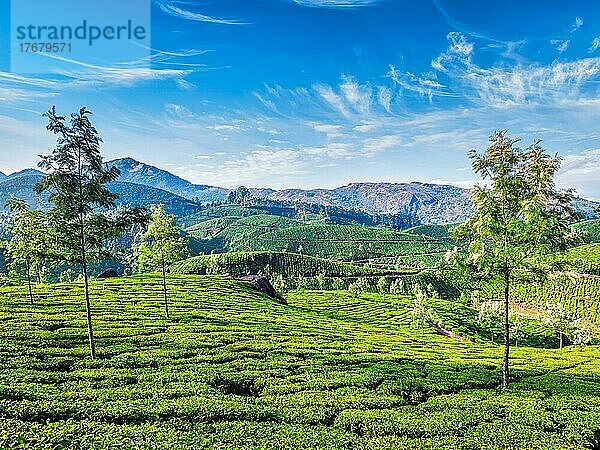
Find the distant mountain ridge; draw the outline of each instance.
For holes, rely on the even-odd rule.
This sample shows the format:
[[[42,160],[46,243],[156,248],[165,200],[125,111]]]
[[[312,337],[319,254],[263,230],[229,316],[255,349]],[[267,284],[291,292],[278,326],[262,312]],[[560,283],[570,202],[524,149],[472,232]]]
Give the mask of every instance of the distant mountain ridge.
[[[406,183],[381,183],[366,182],[354,183],[332,189],[314,189],[310,190],[294,189],[275,190],[267,188],[250,188],[251,192],[258,198],[289,203],[300,202],[360,211],[371,215],[400,215],[414,218],[423,224],[445,224],[463,221],[474,212],[469,190],[455,186],[416,182]],[[122,202],[130,205],[163,202],[171,203],[174,211],[181,213],[199,208],[198,203],[208,203],[225,200],[230,190],[220,187],[192,183],[167,171],[131,158],[122,158],[106,162],[110,166],[116,167],[122,172],[114,186],[122,197]],[[31,190],[33,184],[44,174],[36,169],[26,169],[8,176],[0,177],[0,201],[7,198],[7,195],[24,195],[36,207],[47,207],[45,199],[37,197]],[[600,203],[576,197],[574,204],[577,210],[586,218],[596,217],[594,210]],[[139,189],[144,185],[147,189]]]
[[[197,212],[201,209],[200,205],[188,199],[160,189],[145,185],[118,181],[108,183],[108,188],[118,195],[117,204],[128,206],[147,206],[159,203],[163,204],[167,212],[177,215],[184,215]],[[32,188],[41,181],[43,173],[33,169],[26,170],[13,174],[0,180],[0,210],[12,196],[24,200],[33,208],[44,210],[48,210],[51,206],[48,199],[49,193],[38,194]]]
[[[298,190],[291,189],[278,191],[268,196],[270,200],[291,201],[298,201],[340,207],[348,209],[358,209],[373,215],[379,214],[394,215],[398,214],[416,217],[421,223],[447,223],[463,221],[473,213],[473,207],[468,190],[453,186],[413,182],[411,183],[353,183],[333,189]]]
[[[121,174],[118,181],[126,182],[144,185],[164,190],[196,202],[205,203],[222,200],[227,196],[229,190],[223,188],[204,185],[197,185],[172,174],[165,170],[138,161],[130,157],[107,161],[107,165],[116,167],[120,170]]]

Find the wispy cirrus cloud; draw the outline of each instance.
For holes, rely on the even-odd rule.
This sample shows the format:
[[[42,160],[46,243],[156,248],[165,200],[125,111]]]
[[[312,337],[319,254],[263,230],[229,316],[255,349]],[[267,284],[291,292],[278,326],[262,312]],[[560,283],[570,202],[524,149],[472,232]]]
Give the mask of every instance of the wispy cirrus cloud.
[[[382,1],[383,0],[285,0],[287,1],[291,1],[300,5],[308,7],[319,8],[339,9],[356,8],[360,8],[364,7],[373,6]]]
[[[48,53],[40,53],[41,57],[47,57],[57,62],[51,73],[44,77],[24,75],[6,72],[0,72],[0,99],[11,103],[58,96],[62,93],[101,87],[130,87],[146,81],[171,80],[175,82],[180,89],[187,90],[191,89],[195,86],[187,81],[184,77],[207,68],[200,64],[172,63],[174,67],[160,67],[160,65],[169,64],[166,60],[202,55],[203,51],[188,50],[180,52],[159,52],[158,68],[151,68],[149,63],[146,59],[107,66],[80,61]]]
[[[220,167],[220,178],[225,185],[232,186],[236,186],[250,182],[254,184],[269,186],[277,185],[290,176],[300,175],[307,172],[307,161],[303,159],[300,152],[288,149],[279,149],[277,150],[259,150],[253,151],[233,160],[225,161]]]
[[[193,21],[229,25],[242,25],[246,24],[245,22],[238,20],[231,19],[217,18],[175,6],[181,2],[177,2],[166,0],[155,0],[155,2],[160,9],[167,14],[179,18]]]
[[[138,82],[151,80],[170,79],[180,79],[193,72],[193,69],[156,69],[148,67],[138,61],[112,66],[103,66],[75,60],[47,53],[44,56],[67,63],[63,68],[55,69],[55,73],[73,81],[73,83],[81,85],[113,84],[126,86],[130,86]]]
[[[577,31],[584,25],[584,21],[582,18],[578,17],[576,17],[571,27],[571,33],[573,33]]]
[[[597,38],[594,38],[588,50],[589,53],[593,53],[594,52],[599,48],[600,48],[600,37],[595,37]]]
[[[391,135],[385,135],[373,138],[366,139],[363,144],[363,146],[361,154],[364,156],[373,156],[376,154],[391,148],[397,147],[401,144],[402,140],[402,136],[399,134],[395,134]]]
[[[329,143],[325,145],[316,147],[302,147],[303,152],[310,156],[321,157],[334,158],[348,158],[352,156],[352,144],[345,142],[335,142],[333,143]]]
[[[600,58],[584,58],[572,61],[564,61],[556,60],[548,64],[537,63],[506,65],[499,64],[486,68],[480,66],[474,62],[474,44],[468,41],[464,35],[454,32],[448,35],[449,47],[432,61],[432,67],[447,77],[450,89],[466,99],[491,106],[504,106],[512,104],[547,104],[580,97],[585,95],[584,88],[590,85],[600,77]]]
[[[29,101],[34,99],[55,97],[60,94],[54,92],[46,92],[34,91],[26,89],[20,88],[8,88],[0,86],[0,101],[10,103],[16,102]]]
[[[564,187],[571,187],[575,185],[579,187],[579,194],[594,200],[600,201],[600,195],[598,192],[598,174],[600,174],[600,149],[599,148],[588,149],[578,154],[567,154],[563,159],[562,165],[557,176],[559,184]]]
[[[437,81],[426,76],[418,76],[409,72],[400,72],[392,65],[390,65],[388,75],[399,89],[400,96],[405,92],[415,93],[426,98],[431,102],[434,96],[437,95],[445,96],[452,95],[446,89],[446,87]]]
[[[385,110],[391,113],[391,103],[393,99],[393,92],[388,87],[369,83],[360,83],[353,76],[342,75],[339,84],[333,85],[322,83],[317,83],[308,88],[297,88],[287,89],[280,86],[271,87],[266,85],[263,92],[254,92],[255,97],[268,109],[279,114],[292,116],[303,110],[308,111],[332,111],[349,120],[371,114],[374,108]]]
[[[550,43],[555,46],[556,50],[560,53],[562,53],[566,51],[569,47],[571,43],[571,40],[551,40]]]

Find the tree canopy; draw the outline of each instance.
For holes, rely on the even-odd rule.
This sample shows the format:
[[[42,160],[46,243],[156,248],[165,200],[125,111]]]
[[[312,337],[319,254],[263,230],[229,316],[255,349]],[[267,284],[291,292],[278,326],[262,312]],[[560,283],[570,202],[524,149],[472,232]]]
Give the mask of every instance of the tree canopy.
[[[512,277],[517,273],[530,272],[543,276],[547,269],[541,262],[539,256],[566,249],[578,241],[579,236],[570,225],[578,218],[572,205],[573,191],[561,191],[556,188],[554,178],[561,162],[560,157],[548,155],[537,140],[524,149],[517,146],[519,139],[511,139],[502,131],[494,134],[490,139],[490,144],[484,153],[480,154],[473,150],[469,154],[474,172],[480,176],[485,183],[474,188],[472,194],[475,214],[462,224],[452,229],[451,234],[462,247],[448,256],[451,262],[476,278],[489,279],[499,277],[504,281],[504,335],[505,351],[503,369],[503,384],[507,388],[509,380],[508,366],[510,342],[509,319],[509,289]]]

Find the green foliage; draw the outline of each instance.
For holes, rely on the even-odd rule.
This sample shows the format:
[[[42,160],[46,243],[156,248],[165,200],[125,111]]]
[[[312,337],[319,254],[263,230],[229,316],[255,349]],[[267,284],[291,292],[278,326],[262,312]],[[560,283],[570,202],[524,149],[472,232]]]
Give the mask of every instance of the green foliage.
[[[29,286],[29,296],[32,304],[34,300],[31,291],[31,271],[35,271],[39,280],[41,280],[45,264],[51,256],[53,246],[49,231],[50,227],[44,213],[39,210],[31,210],[25,201],[12,198],[7,204],[11,211],[11,221],[8,228],[10,239],[4,243],[3,247],[10,260],[10,268],[19,270],[23,265],[25,269],[26,280]]]
[[[560,303],[554,303],[546,305],[546,310],[547,316],[544,321],[546,325],[553,331],[559,334],[560,347],[562,350],[564,343],[564,337],[569,335],[572,332],[577,329],[578,317],[572,313]]]
[[[352,261],[359,261],[386,256],[425,254],[433,252],[442,252],[450,248],[450,244],[446,243],[424,236],[419,236],[378,228],[362,226],[322,225],[308,225],[297,227],[290,227],[265,233],[257,237],[253,245],[256,250],[273,251],[285,251],[296,252],[301,245],[304,254],[314,256]]]
[[[244,186],[240,186],[235,190],[230,192],[227,197],[227,203],[237,204],[243,208],[250,206],[255,199],[254,195],[253,195],[249,189]]]
[[[300,225],[297,220],[279,216],[255,213],[244,217],[234,216],[218,217],[197,223],[185,230],[193,237],[199,239],[198,249],[200,253],[239,251],[249,251],[254,249],[254,241],[262,234],[275,230]]]
[[[364,292],[367,292],[371,290],[371,286],[367,278],[361,277],[354,282],[349,285],[348,290],[350,292],[356,295],[358,295]]]
[[[55,238],[55,251],[64,262],[85,265],[88,260],[100,259],[109,255],[103,245],[106,239],[118,237],[134,223],[144,220],[144,210],[140,208],[128,209],[124,208],[114,215],[116,195],[105,186],[119,176],[118,170],[104,167],[100,150],[101,139],[89,119],[90,111],[82,107],[79,112],[71,115],[70,126],[65,123],[65,118],[57,114],[54,107],[45,115],[49,118],[48,130],[58,135],[57,146],[50,155],[44,156],[38,165],[48,173],[35,188],[37,192],[50,191],[49,201],[54,205],[48,214],[48,220],[52,225],[52,233]]]
[[[535,257],[567,249],[578,237],[571,232],[571,223],[577,217],[571,203],[572,193],[556,191],[553,178],[560,165],[560,159],[548,156],[536,141],[525,150],[515,147],[517,140],[508,139],[504,132],[497,132],[490,140],[490,145],[485,154],[470,153],[474,171],[482,176],[489,186],[475,188],[473,198],[476,214],[464,223],[452,229],[451,233],[459,242],[468,244],[466,258],[462,259],[459,252],[456,257],[478,277],[492,278],[501,274],[510,276],[513,271],[524,269],[537,269]]]
[[[134,207],[142,205],[148,207],[155,205],[162,204],[168,213],[178,216],[183,216],[191,214],[201,210],[201,206],[190,200],[167,191],[149,186],[127,182],[115,181],[107,185],[110,191],[119,196],[116,200],[117,204],[126,207]]]
[[[448,239],[439,239],[428,236],[395,232],[387,229],[363,226],[316,224],[305,225],[298,220],[270,214],[261,214],[253,209],[250,215],[240,217],[242,208],[233,211],[222,206],[207,209],[206,220],[197,215],[194,224],[186,228],[186,232],[195,239],[193,251],[198,253],[254,251],[290,252],[325,258],[357,262],[389,271],[402,271],[408,268],[425,268],[434,267],[451,245]],[[208,219],[212,210],[217,216]]]
[[[427,304],[425,295],[419,288],[415,289],[415,294],[411,311],[411,324],[417,328],[423,330],[433,321],[434,314],[430,308]]]
[[[451,227],[456,226],[456,224],[430,224],[426,225],[419,225],[405,230],[406,233],[428,236],[441,239],[450,239],[450,235],[449,231]]]
[[[559,258],[563,257],[565,265],[563,269],[577,271],[577,272],[595,275],[600,275],[600,243],[596,243],[576,247],[569,249],[564,255],[560,255]]]
[[[89,119],[90,112],[84,107],[72,115],[68,126],[64,117],[57,114],[54,106],[50,111],[45,115],[49,121],[47,129],[58,136],[56,147],[50,155],[44,156],[38,166],[48,172],[34,189],[39,193],[46,191],[50,192],[49,201],[54,204],[48,215],[48,223],[52,224],[50,232],[54,239],[54,253],[63,262],[81,265],[84,282],[84,292],[91,358],[95,359],[95,351],[88,286],[87,263],[91,260],[98,260],[109,255],[104,246],[105,241],[110,238],[117,238],[135,223],[145,220],[145,211],[141,208],[114,210],[117,195],[111,192],[105,185],[119,177],[119,171],[115,168],[105,168],[99,148],[102,141]]]
[[[372,275],[386,272],[380,269],[361,266],[292,253],[262,252],[234,252],[228,253],[196,256],[180,262],[172,266],[173,273],[190,274],[229,274],[233,276],[239,276],[251,274],[259,274],[268,275],[267,271],[280,274],[286,278],[293,277],[306,277],[322,275],[335,277],[340,276],[349,276]]]
[[[512,301],[541,308],[545,308],[548,303],[559,303],[576,315],[600,324],[600,278],[578,274],[554,274],[544,280],[524,279],[515,278],[511,286],[510,294]],[[501,297],[503,288],[502,283],[498,281],[474,285],[474,287],[482,292],[482,298],[497,299]]]
[[[165,212],[163,205],[153,206],[149,225],[145,233],[141,236],[140,243],[135,247],[134,255],[138,265],[142,270],[149,269],[161,268],[163,284],[163,294],[166,317],[170,317],[169,311],[166,275],[167,266],[174,262],[182,260],[189,256],[186,239],[182,237],[175,221],[175,216]]]
[[[175,220],[175,216],[167,213],[162,205],[152,206],[150,222],[147,229],[141,237],[140,243],[135,247],[135,256],[138,266],[143,270],[153,270],[159,267],[164,269],[168,265],[186,258],[188,254],[186,239],[182,237]]]
[[[475,214],[464,223],[450,230],[451,235],[466,248],[465,252],[454,251],[448,259],[455,267],[464,268],[476,278],[490,279],[501,276],[505,284],[504,303],[504,316],[505,354],[503,367],[504,387],[509,385],[509,360],[510,332],[508,320],[509,288],[514,271],[528,270],[543,274],[545,268],[537,264],[540,256],[566,249],[578,241],[578,236],[571,227],[577,216],[572,204],[572,191],[562,192],[555,188],[554,177],[560,166],[560,159],[546,154],[537,141],[523,150],[514,145],[519,141],[508,138],[504,132],[496,132],[490,139],[490,144],[485,153],[480,155],[474,150],[470,152],[473,169],[489,185],[476,187],[472,192]]]
[[[495,337],[501,335],[502,331],[503,308],[501,302],[489,301],[481,304],[479,309],[478,322],[481,327],[488,332],[491,337],[491,342],[494,343]]]
[[[576,229],[582,231],[585,235],[586,240],[590,243],[600,243],[600,219],[594,219],[581,222],[574,225]]]

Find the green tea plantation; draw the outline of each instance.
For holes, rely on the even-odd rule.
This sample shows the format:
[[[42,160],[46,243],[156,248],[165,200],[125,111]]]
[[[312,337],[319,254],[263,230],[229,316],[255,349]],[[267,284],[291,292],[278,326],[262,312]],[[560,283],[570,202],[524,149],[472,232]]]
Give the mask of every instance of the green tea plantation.
[[[413,299],[401,296],[340,291],[293,291],[287,294],[288,305],[282,305],[254,289],[251,284],[219,276],[173,275],[168,276],[172,320],[165,320],[160,294],[161,277],[153,275],[93,281],[91,288],[98,356],[93,362],[88,357],[81,285],[34,285],[35,305],[28,304],[26,286],[0,288],[0,448],[7,449],[443,449],[600,449],[600,353],[599,348],[570,346],[564,349],[517,347],[513,349],[511,387],[501,391],[501,346],[492,345],[478,329],[477,312],[458,302],[428,300],[437,327],[419,326],[413,321]]]

